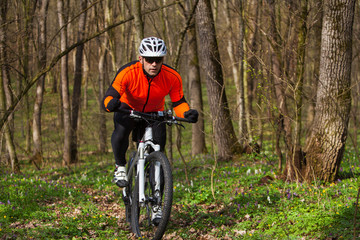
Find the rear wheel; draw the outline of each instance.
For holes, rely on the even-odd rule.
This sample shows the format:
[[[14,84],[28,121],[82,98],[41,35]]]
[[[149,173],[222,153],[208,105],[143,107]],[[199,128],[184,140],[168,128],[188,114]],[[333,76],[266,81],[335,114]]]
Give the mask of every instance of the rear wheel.
[[[168,160],[164,154],[164,153],[157,151],[158,152],[153,152],[147,156],[145,170],[145,202],[140,205],[139,200],[139,182],[137,177],[135,184],[132,197],[131,216],[131,223],[132,231],[139,237],[143,237],[151,239],[161,239],[166,229],[166,227],[170,217],[173,193],[173,185],[171,167]],[[154,166],[156,162],[160,162],[161,174],[161,190],[162,194],[158,191],[154,191],[154,181],[151,180],[153,166]],[[162,215],[159,221],[153,224],[151,216],[153,210],[156,214],[161,208]]]

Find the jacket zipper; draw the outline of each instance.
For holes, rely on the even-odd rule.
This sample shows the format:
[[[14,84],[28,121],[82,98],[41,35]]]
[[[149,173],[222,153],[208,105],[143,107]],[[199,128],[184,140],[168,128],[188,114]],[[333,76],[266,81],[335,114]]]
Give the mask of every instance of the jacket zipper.
[[[153,79],[154,78],[149,78],[147,75],[146,77],[148,81],[149,86],[148,89],[148,93],[147,98],[142,111],[143,113],[145,110],[145,108],[148,102],[150,93],[150,89],[151,83]]]

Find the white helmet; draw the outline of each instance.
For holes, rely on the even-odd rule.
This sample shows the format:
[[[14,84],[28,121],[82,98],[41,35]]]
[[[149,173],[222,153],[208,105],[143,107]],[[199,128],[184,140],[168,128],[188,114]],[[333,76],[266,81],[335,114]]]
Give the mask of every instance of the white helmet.
[[[155,37],[147,37],[149,38],[144,38],[141,42],[139,48],[139,52],[140,56],[145,57],[161,57],[165,56],[167,52],[165,44],[163,40]]]

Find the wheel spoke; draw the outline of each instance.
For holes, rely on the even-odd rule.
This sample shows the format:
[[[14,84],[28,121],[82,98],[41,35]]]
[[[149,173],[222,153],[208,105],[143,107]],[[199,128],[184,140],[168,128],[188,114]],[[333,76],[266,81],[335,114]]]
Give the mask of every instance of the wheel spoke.
[[[172,200],[172,194],[173,188],[171,168],[166,156],[160,152],[152,152],[147,158],[148,163],[145,172],[145,194],[146,200],[143,207],[139,205],[139,182],[137,178],[135,184],[133,191],[132,198],[133,203],[131,209],[131,223],[132,231],[139,237],[148,237],[152,239],[160,239],[164,233],[170,216]],[[160,181],[162,195],[159,190],[155,191],[155,184],[152,179],[154,178],[151,172],[154,168],[150,167],[156,162],[160,163],[161,174]],[[157,212],[160,208],[162,213],[161,219],[157,226],[153,224],[151,219],[152,211]]]

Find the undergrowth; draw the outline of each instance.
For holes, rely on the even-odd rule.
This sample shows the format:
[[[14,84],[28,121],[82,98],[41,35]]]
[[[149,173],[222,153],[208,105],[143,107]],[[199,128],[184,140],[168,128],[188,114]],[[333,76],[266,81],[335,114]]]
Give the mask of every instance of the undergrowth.
[[[338,181],[331,183],[314,182],[310,184],[284,182],[278,178],[275,165],[276,161],[262,155],[247,155],[228,163],[219,162],[214,177],[214,196],[211,187],[211,170],[213,162],[212,156],[203,156],[188,161],[189,183],[185,181],[183,165],[180,160],[175,159],[173,168],[174,184],[174,194],[172,214],[164,239],[350,239],[360,237],[359,225],[354,223],[354,215],[359,184],[360,164],[351,152],[347,152],[342,163]],[[111,154],[82,156],[80,163],[69,168],[45,168],[39,171],[24,162],[22,174],[11,174],[3,168],[0,173],[0,239],[7,239],[135,239],[125,220],[124,209],[119,190],[111,181],[113,169],[113,162]],[[356,216],[356,222],[360,223],[359,212]]]

